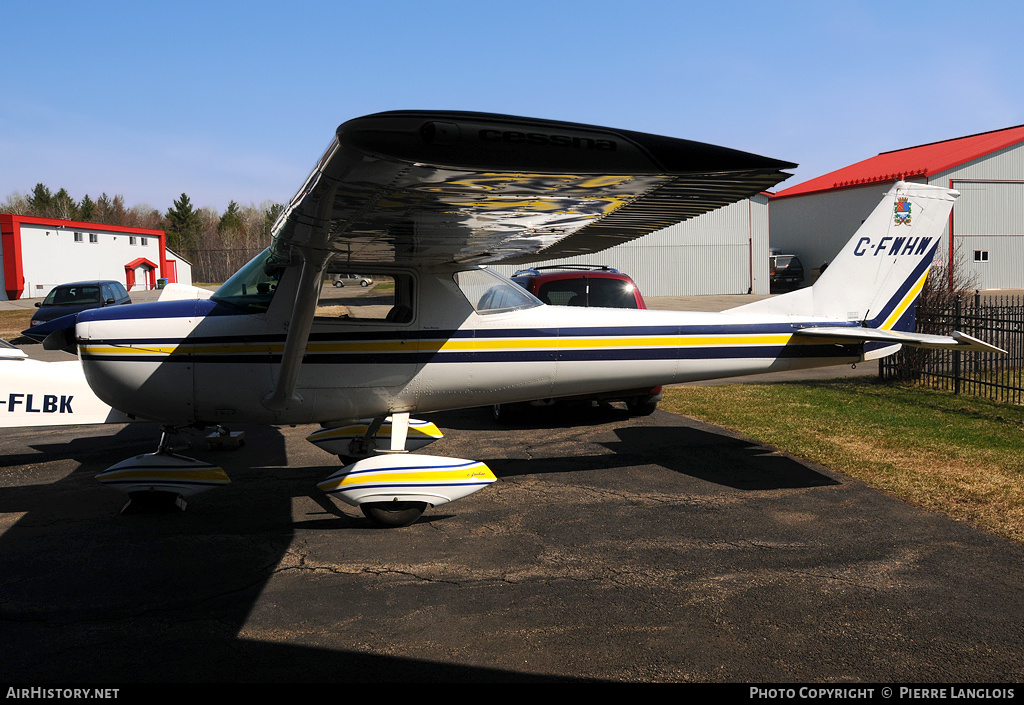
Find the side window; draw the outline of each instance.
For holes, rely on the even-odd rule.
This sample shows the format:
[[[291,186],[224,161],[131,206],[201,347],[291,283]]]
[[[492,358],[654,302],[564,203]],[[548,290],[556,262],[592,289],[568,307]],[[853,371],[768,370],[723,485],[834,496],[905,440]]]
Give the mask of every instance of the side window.
[[[315,315],[316,320],[320,322],[386,323],[403,324],[410,323],[414,317],[414,279],[410,274],[402,273],[381,274],[375,273],[371,276],[339,277],[337,272],[328,272],[322,284]]]
[[[127,291],[125,289],[118,281],[113,284],[115,299],[120,300],[127,299],[128,297]]]
[[[106,304],[109,300],[110,301],[116,302],[116,298],[113,293],[111,287],[107,284],[102,284],[102,303]]]

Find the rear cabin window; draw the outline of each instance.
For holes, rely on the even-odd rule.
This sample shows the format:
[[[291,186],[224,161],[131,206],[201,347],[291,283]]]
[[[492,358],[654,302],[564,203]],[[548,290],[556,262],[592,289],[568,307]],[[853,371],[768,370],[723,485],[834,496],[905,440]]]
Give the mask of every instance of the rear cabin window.
[[[511,281],[487,269],[459,271],[455,276],[455,281],[464,295],[478,314],[486,314],[504,312],[541,305],[538,299]]]
[[[366,278],[373,283],[361,286],[358,277],[336,277],[337,272],[328,272],[323,280],[314,318],[319,322],[369,322],[402,324],[409,323],[414,319],[413,278],[410,274],[396,273],[388,275],[376,273]]]

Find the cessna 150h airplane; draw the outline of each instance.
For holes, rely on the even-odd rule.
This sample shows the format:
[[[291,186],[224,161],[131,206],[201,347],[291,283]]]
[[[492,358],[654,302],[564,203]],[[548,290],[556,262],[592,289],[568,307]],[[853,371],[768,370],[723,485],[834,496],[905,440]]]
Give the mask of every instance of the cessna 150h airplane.
[[[956,194],[955,190],[898,182],[816,283],[808,288],[720,313],[549,307],[483,265],[496,262],[521,263],[598,251],[760,192],[783,180],[794,165],[719,147],[621,130],[488,114],[402,111],[371,115],[346,122],[274,228],[272,244],[211,296],[93,310],[64,321],[45,344],[78,352],[81,364],[46,389],[46,368],[7,399],[8,425],[38,425],[43,401],[74,419],[69,390],[75,373],[113,413],[103,418],[158,421],[166,430],[156,453],[125,460],[99,475],[99,479],[133,496],[185,496],[229,481],[222,469],[172,453],[166,438],[176,428],[234,423],[322,425],[309,439],[348,463],[319,486],[380,523],[399,526],[416,520],[426,507],[462,498],[496,480],[484,463],[404,453],[440,436],[435,426],[410,419],[412,413],[623,390],[768,371],[861,362],[892,353],[901,345],[996,350],[966,335],[930,336],[913,333],[913,310]],[[358,306],[356,299],[331,300],[333,275],[356,272],[393,283],[384,306]]]

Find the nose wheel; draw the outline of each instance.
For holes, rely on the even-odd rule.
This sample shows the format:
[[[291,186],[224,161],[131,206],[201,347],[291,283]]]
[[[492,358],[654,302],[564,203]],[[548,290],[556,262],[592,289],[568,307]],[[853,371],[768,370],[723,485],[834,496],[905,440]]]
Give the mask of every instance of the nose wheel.
[[[228,484],[230,480],[222,468],[178,454],[178,448],[172,447],[171,440],[177,429],[164,426],[156,453],[139,455],[116,464],[98,475],[97,479],[104,484],[127,495],[129,500],[122,510],[123,514],[182,512],[185,508],[185,498],[197,493]]]

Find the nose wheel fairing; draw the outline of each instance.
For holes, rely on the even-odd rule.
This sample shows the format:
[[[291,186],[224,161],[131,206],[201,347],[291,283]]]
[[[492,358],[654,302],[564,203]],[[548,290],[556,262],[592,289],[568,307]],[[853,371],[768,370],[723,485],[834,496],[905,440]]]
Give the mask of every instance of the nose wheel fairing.
[[[184,496],[188,496],[230,483],[229,478],[221,467],[188,457],[157,452],[136,456],[116,464],[97,476],[100,481],[125,493],[150,490],[172,491]]]

